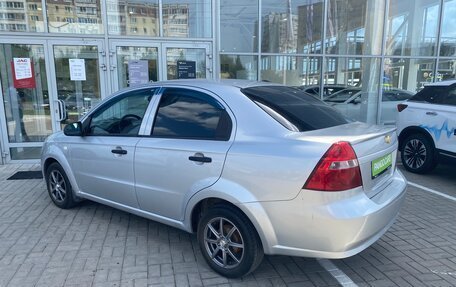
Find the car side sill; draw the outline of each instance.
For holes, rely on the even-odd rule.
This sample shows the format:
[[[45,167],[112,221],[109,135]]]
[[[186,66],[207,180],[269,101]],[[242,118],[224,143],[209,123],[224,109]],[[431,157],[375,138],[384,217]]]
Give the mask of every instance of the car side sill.
[[[456,158],[456,153],[451,152],[442,150],[440,149],[438,149],[439,154],[440,154],[447,157]]]
[[[108,200],[82,192],[78,192],[78,197],[80,197],[112,207],[142,217],[170,226],[189,232],[192,231],[187,229],[183,222],[165,217],[139,209],[130,207],[119,203]]]

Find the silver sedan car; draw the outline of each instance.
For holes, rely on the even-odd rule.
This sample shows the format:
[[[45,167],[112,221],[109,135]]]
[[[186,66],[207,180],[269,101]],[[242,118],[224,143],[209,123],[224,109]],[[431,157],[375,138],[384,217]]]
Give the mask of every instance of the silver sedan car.
[[[252,271],[261,263],[264,254],[274,254],[326,258],[343,258],[359,253],[380,238],[392,224],[405,198],[406,181],[396,166],[398,142],[395,129],[349,121],[334,108],[297,89],[276,84],[245,81],[221,81],[179,80],[153,83],[121,91],[104,100],[79,121],[66,126],[63,132],[53,134],[45,142],[42,151],[42,167],[51,200],[60,208],[70,208],[83,199],[95,201],[196,234],[204,258],[215,271],[227,277],[240,277]]]

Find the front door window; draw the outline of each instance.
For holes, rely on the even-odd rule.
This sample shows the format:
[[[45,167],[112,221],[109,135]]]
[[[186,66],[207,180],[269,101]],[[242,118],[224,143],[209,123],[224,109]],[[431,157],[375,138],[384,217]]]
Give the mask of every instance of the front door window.
[[[135,136],[138,134],[141,123],[154,91],[153,89],[143,89],[145,90],[132,91],[127,93],[116,101],[110,103],[96,111],[91,118],[88,133],[89,136]]]

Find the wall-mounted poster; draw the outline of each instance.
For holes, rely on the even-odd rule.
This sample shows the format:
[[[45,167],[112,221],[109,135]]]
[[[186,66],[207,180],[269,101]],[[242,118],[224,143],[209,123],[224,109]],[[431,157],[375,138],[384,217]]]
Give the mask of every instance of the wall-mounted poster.
[[[148,60],[131,60],[127,62],[129,63],[128,64],[129,86],[133,86],[143,84],[145,84],[149,82],[148,64]]]
[[[70,80],[75,81],[85,81],[86,79],[85,60],[83,59],[69,59],[70,79]]]
[[[177,61],[177,65],[178,79],[195,79],[196,77],[196,62],[194,61]]]
[[[13,61],[11,62],[13,74],[13,82],[14,88],[36,88],[35,75],[34,76],[33,64],[30,58],[13,58]]]

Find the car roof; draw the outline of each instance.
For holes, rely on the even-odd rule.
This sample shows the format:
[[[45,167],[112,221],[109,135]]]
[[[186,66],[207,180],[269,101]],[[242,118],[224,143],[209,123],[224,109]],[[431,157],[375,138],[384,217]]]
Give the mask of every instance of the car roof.
[[[169,80],[153,82],[126,88],[122,89],[122,91],[133,90],[144,88],[160,86],[187,86],[204,88],[208,88],[216,86],[220,87],[227,86],[236,87],[240,89],[252,87],[263,86],[285,86],[281,84],[262,81],[247,80],[231,79],[180,79],[176,80]]]
[[[113,98],[121,94],[131,91],[159,87],[186,87],[199,88],[215,92],[216,93],[222,89],[229,88],[229,87],[234,88],[241,89],[253,87],[263,86],[280,86],[287,87],[281,84],[268,82],[248,80],[228,79],[180,79],[176,80],[167,80],[163,81],[151,82],[145,84],[137,85],[130,87],[126,87],[119,90],[108,96],[106,100]]]
[[[324,84],[323,88],[325,89],[326,88],[347,88],[352,87],[352,86],[340,84]],[[304,90],[307,89],[314,88],[318,88],[321,86],[319,85],[301,85],[303,86],[299,86],[299,88]]]
[[[429,83],[424,86],[449,86],[455,84],[456,84],[456,79],[452,79],[454,80],[447,80],[439,82]]]
[[[150,84],[157,85],[185,85],[189,86],[202,87],[215,85],[224,86],[231,86],[236,87],[241,89],[250,87],[263,86],[283,86],[282,84],[274,83],[263,81],[247,80],[233,79],[181,79],[177,80],[171,80],[154,82]]]
[[[153,89],[159,87],[186,87],[197,88],[213,92],[219,95],[222,95],[218,92],[228,89],[241,89],[253,87],[277,86],[288,87],[281,84],[268,82],[247,80],[229,79],[180,79],[178,80],[169,80],[145,83],[146,84],[137,85],[129,87],[125,87],[111,94],[98,103],[97,105],[93,107],[95,109],[98,105],[102,105],[103,103],[126,93],[143,89]],[[237,98],[236,93],[230,94],[231,99]],[[85,114],[81,120],[84,120],[91,112]]]

